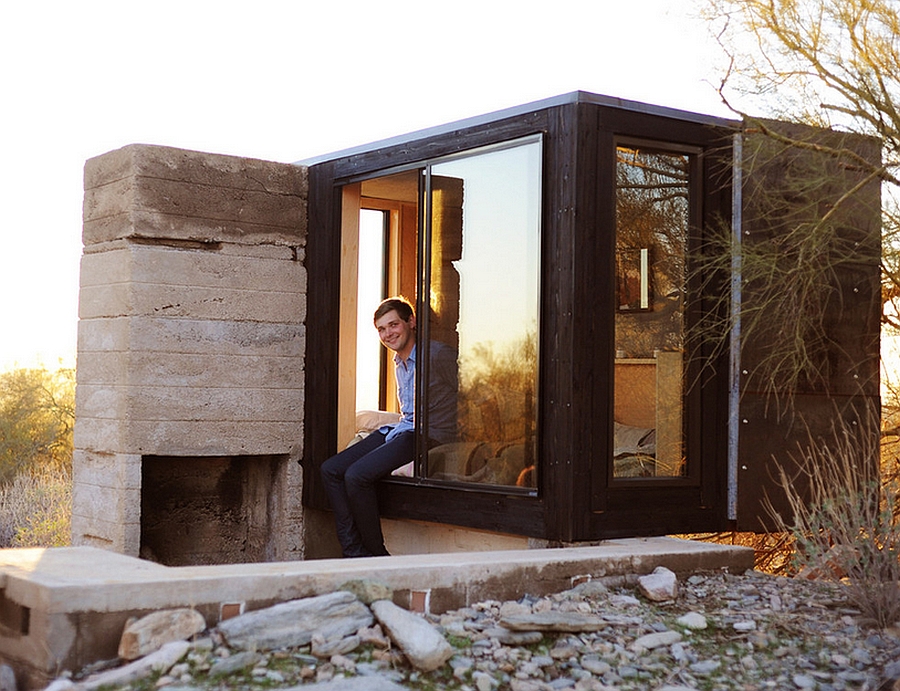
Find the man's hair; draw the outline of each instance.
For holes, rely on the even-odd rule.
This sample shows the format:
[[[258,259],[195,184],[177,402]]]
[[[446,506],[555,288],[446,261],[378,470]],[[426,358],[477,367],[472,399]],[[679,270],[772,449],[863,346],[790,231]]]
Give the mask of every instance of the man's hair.
[[[414,309],[411,303],[404,297],[398,296],[386,299],[382,301],[375,311],[373,321],[377,322],[382,317],[392,311],[396,311],[398,315],[403,321],[408,322],[414,313]]]

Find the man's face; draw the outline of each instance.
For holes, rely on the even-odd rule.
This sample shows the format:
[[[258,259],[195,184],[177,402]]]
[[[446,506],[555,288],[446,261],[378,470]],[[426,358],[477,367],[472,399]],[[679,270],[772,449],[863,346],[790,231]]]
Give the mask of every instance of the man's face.
[[[392,310],[376,320],[375,325],[382,344],[386,347],[396,352],[402,357],[407,357],[415,344],[415,315],[411,316],[408,322],[403,320],[398,314],[396,310]]]

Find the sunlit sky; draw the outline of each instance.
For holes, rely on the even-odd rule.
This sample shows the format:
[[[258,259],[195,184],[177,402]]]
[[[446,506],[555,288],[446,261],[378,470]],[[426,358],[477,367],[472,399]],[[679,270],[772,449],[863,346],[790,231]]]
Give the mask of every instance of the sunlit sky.
[[[504,0],[342,2],[258,0],[254,2],[163,0],[152,2],[9,2],[0,9],[0,63],[2,67],[3,160],[0,170],[3,245],[0,251],[0,368],[75,362],[84,160],[131,143],[145,143],[289,162],[577,90],[581,90],[715,115],[728,115],[715,91],[721,57],[693,0],[562,0],[537,6]]]

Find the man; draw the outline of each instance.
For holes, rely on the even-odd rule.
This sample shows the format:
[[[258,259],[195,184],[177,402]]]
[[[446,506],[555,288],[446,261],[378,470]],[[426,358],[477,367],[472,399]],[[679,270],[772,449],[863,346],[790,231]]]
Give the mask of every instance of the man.
[[[323,463],[321,473],[327,494],[335,515],[337,533],[344,557],[384,556],[389,554],[384,545],[377,503],[376,482],[414,459],[416,450],[415,419],[416,343],[416,319],[412,305],[403,298],[389,298],[381,303],[374,313],[374,323],[382,344],[393,352],[401,417],[399,423],[383,427]],[[429,444],[448,443],[456,439],[456,412],[458,387],[456,355],[451,349],[433,341],[430,345],[428,429]]]

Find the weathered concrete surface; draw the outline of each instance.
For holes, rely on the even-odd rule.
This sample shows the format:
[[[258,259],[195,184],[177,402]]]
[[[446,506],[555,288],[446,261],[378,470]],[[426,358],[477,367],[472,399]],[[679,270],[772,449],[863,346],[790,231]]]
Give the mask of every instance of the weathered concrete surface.
[[[267,543],[257,548],[270,559],[303,559],[302,473],[297,463],[302,453],[304,406],[306,292],[307,170],[300,166],[155,146],[131,145],[86,161],[83,215],[84,254],[81,262],[72,526],[73,545],[96,546],[136,557],[146,547],[147,530],[142,528],[142,466],[147,456],[180,457],[187,463],[200,457],[281,458],[279,471],[271,489],[266,524],[252,526],[266,531]],[[185,550],[174,563],[197,563],[198,555]],[[199,552],[217,550],[221,545],[199,545]]]
[[[158,238],[206,243],[223,242],[243,242],[297,245],[297,237],[305,237],[307,169],[268,161],[183,150],[169,147],[134,144],[88,160],[84,172],[83,240],[86,246],[123,238]]]
[[[726,568],[736,573],[753,567],[752,549],[664,538],[613,540],[587,547],[400,556],[362,559],[277,562],[213,566],[169,567],[91,547],[0,550],[0,661],[16,667],[22,688],[39,686],[64,669],[78,669],[91,662],[114,658],[128,617],[141,616],[160,609],[192,607],[203,614],[209,626],[217,625],[225,611],[251,611],[286,601],[333,592],[347,581],[364,578],[381,581],[394,590],[394,602],[405,609],[421,601],[430,602],[430,611],[439,613],[488,599],[504,600],[563,591],[587,579],[624,574],[647,574],[660,564],[681,575],[701,570]]]

